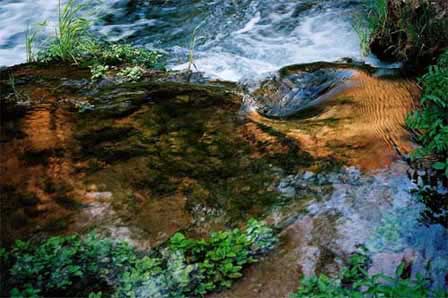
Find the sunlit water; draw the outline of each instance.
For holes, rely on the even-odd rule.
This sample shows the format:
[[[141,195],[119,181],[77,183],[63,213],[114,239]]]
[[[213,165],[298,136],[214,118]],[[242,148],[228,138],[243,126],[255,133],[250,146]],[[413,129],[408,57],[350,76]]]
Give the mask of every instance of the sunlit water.
[[[107,0],[91,7],[88,12],[90,16],[95,22],[94,30],[99,35],[103,35],[107,40],[130,42],[138,45],[161,50],[167,53],[169,67],[177,69],[187,68],[190,49],[193,49],[193,67],[213,77],[234,81],[261,75],[287,65],[317,61],[332,61],[346,57],[374,64],[380,63],[373,57],[362,57],[358,37],[352,25],[353,16],[362,10],[357,0],[322,1],[302,0],[283,0],[279,1],[257,0],[220,0],[148,1],[134,2],[114,0]],[[57,18],[57,0],[42,1],[14,0],[3,0],[0,9],[0,65],[12,65],[25,61],[25,33],[27,26],[34,26],[39,22],[46,20],[50,23],[46,30],[52,32],[51,26]]]
[[[261,76],[287,65],[317,61],[332,61],[347,57],[375,65],[380,63],[373,57],[362,57],[358,36],[352,26],[353,16],[361,10],[358,0],[277,0],[227,0],[133,1],[105,0],[88,10],[95,23],[93,31],[109,40],[127,42],[165,52],[170,67],[176,69],[186,68],[191,45],[194,40],[194,67],[210,76],[233,81]],[[415,254],[416,258],[413,274],[432,263],[431,276],[436,286],[442,286],[447,262],[446,247],[448,236],[442,225],[424,225],[419,219],[422,206],[412,200],[409,189],[413,187],[403,172],[390,174],[380,174],[371,178],[360,178],[363,183],[359,185],[337,181],[333,184],[335,190],[329,200],[308,207],[310,215],[316,218],[325,218],[327,212],[341,214],[339,223],[335,226],[343,237],[330,237],[338,248],[364,242],[374,253],[396,253],[410,247]],[[2,0],[0,7],[0,65],[14,65],[25,61],[25,33],[27,26],[34,26],[39,22],[47,20],[49,24],[46,31],[51,33],[57,14],[57,0]],[[384,115],[390,115],[385,109]]]

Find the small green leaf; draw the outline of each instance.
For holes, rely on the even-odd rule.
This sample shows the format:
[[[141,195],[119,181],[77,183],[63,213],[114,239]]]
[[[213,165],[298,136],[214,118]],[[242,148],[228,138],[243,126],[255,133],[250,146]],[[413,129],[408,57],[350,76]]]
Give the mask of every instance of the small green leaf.
[[[434,163],[432,167],[437,170],[443,170],[447,168],[447,164],[443,162],[438,162]]]

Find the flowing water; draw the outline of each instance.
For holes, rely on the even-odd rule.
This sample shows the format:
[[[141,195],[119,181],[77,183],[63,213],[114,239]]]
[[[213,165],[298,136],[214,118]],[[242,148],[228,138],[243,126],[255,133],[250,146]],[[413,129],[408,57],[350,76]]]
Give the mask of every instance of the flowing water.
[[[419,272],[432,280],[434,287],[447,287],[448,269],[446,208],[439,211],[440,203],[420,203],[414,193],[416,186],[407,176],[408,165],[400,159],[415,147],[403,124],[406,115],[414,106],[420,92],[412,79],[404,78],[371,55],[363,58],[353,24],[354,16],[363,8],[358,0],[227,0],[137,1],[105,0],[89,9],[90,17],[95,21],[94,32],[109,40],[127,42],[166,52],[170,69],[185,69],[192,47],[194,67],[209,77],[242,82],[250,90],[243,95],[220,85],[187,85],[172,78],[163,83],[147,82],[109,89],[111,80],[97,86],[89,84],[87,71],[74,68],[20,68],[13,70],[20,96],[33,99],[32,107],[20,120],[10,119],[2,126],[1,165],[0,187],[9,200],[1,208],[11,216],[1,219],[9,240],[39,235],[79,232],[94,227],[105,234],[128,239],[141,248],[152,247],[161,243],[179,229],[197,235],[243,223],[249,216],[261,216],[282,229],[280,246],[263,261],[249,268],[245,277],[232,288],[215,297],[285,297],[296,288],[299,276],[322,272],[334,274],[345,260],[360,244],[368,248],[372,259],[371,272],[391,272],[403,259],[412,263],[411,276]],[[27,25],[48,19],[50,26],[57,16],[57,1],[2,0],[0,7],[0,66],[25,62],[24,35]],[[95,113],[79,116],[70,103],[85,101],[95,104]],[[310,63],[325,61],[332,62],[349,57],[360,63]],[[7,75],[1,75],[0,88],[7,86]],[[436,202],[446,202],[446,194]]]
[[[167,53],[169,66],[178,69],[186,68],[190,49],[193,49],[194,64],[197,69],[213,77],[234,81],[261,75],[287,65],[317,61],[333,61],[341,58],[348,57],[376,65],[380,63],[373,57],[362,57],[358,37],[353,27],[353,18],[361,11],[360,1],[348,0],[333,1],[293,0],[270,1],[266,0],[222,0],[144,1],[130,1],[106,0],[91,8],[88,13],[95,21],[95,33],[109,40],[121,41],[161,50]],[[46,32],[51,31],[57,16],[57,0],[41,1],[29,1],[3,0],[0,9],[0,65],[11,65],[25,61],[24,34],[25,29],[45,20],[49,22]]]

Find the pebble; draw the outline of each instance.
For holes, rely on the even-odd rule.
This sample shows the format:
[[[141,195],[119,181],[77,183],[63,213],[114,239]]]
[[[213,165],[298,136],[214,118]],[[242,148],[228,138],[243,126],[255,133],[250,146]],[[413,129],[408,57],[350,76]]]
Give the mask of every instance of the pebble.
[[[96,200],[101,199],[111,199],[112,197],[112,193],[110,192],[88,192],[85,194],[85,198],[88,199],[92,199]]]
[[[309,180],[314,177],[315,174],[314,173],[310,171],[306,171],[303,176],[304,181],[305,180]]]
[[[295,188],[286,182],[284,181],[283,181],[279,184],[278,189],[278,191],[284,196],[288,198],[292,198],[295,197],[296,193],[296,192]]]

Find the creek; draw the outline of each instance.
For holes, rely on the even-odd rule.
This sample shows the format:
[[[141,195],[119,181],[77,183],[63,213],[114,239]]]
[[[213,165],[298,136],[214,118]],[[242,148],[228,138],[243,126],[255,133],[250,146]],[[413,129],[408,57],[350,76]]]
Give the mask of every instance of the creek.
[[[417,193],[417,179],[405,160],[415,145],[404,125],[406,114],[414,108],[420,92],[414,79],[402,76],[396,64],[386,64],[371,56],[362,56],[353,21],[362,8],[359,0],[327,0],[139,1],[106,0],[91,8],[95,24],[93,32],[109,40],[127,42],[165,52],[170,70],[185,70],[193,41],[194,69],[202,73],[194,83],[187,82],[181,73],[156,74],[138,83],[118,83],[108,79],[96,84],[90,84],[88,70],[56,65],[45,68],[27,65],[0,70],[0,88],[8,89],[9,73],[14,74],[18,94],[32,101],[19,110],[12,109],[2,125],[0,186],[5,199],[2,209],[3,242],[8,243],[16,239],[86,231],[93,228],[106,235],[127,239],[142,249],[155,247],[180,230],[195,236],[204,236],[210,231],[242,225],[251,216],[264,218],[280,230],[281,242],[278,248],[261,262],[250,267],[233,288],[211,297],[285,297],[297,288],[299,276],[318,273],[335,274],[347,258],[360,247],[367,248],[372,261],[370,271],[392,274],[401,261],[408,262],[410,277],[420,273],[432,280],[433,287],[448,287],[448,254],[447,189],[438,184],[438,198],[426,197],[424,201]],[[56,18],[57,1],[23,1],[3,0],[0,9],[0,66],[24,62],[24,33],[27,25],[46,19],[51,23]],[[95,107],[93,112],[77,113],[75,102],[90,102]]]

